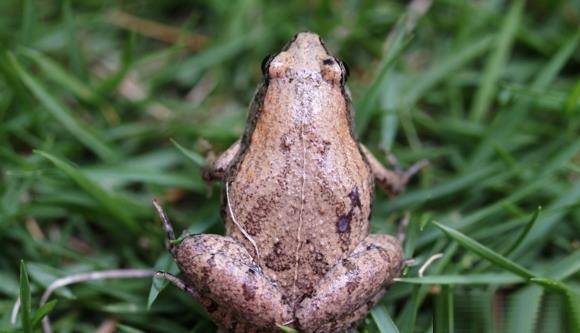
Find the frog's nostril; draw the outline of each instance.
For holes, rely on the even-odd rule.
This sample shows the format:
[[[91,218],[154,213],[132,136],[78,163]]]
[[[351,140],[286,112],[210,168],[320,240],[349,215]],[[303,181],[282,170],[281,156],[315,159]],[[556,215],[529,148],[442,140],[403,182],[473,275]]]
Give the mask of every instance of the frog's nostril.
[[[323,62],[324,65],[330,65],[334,64],[334,60],[331,58],[326,58],[328,59],[324,59]]]

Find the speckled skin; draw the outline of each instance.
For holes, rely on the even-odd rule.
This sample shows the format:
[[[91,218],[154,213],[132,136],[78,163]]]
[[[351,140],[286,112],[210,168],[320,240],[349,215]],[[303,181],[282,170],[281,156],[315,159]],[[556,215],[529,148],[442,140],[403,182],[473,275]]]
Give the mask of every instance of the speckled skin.
[[[244,136],[229,149],[205,171],[207,180],[222,180],[226,183],[223,199],[223,213],[226,225],[226,236],[210,235],[193,235],[186,238],[172,250],[179,266],[202,304],[224,332],[276,332],[278,323],[293,327],[302,332],[341,332],[353,329],[381,297],[386,288],[400,273],[402,266],[402,250],[398,241],[389,235],[369,235],[369,220],[373,198],[374,179],[393,196],[402,189],[406,180],[385,169],[354,137],[351,104],[345,88],[346,72],[341,62],[329,54],[320,38],[314,33],[300,33],[277,55],[264,64],[265,79],[254,98]]]

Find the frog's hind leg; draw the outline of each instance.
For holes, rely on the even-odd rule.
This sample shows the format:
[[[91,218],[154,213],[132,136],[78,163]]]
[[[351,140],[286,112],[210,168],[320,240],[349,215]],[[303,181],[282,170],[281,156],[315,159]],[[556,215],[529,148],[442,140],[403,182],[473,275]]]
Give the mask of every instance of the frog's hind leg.
[[[281,293],[277,286],[268,279],[254,261],[245,247],[231,237],[212,235],[188,235],[177,240],[172,226],[163,209],[158,202],[154,200],[154,205],[159,214],[162,221],[167,235],[166,246],[173,256],[186,279],[181,279],[167,272],[157,272],[156,276],[164,279],[197,299],[224,332],[241,332],[245,333],[270,332],[276,328],[276,324],[281,324],[291,321],[292,315],[289,307],[284,301]]]
[[[399,241],[390,235],[370,235],[360,243],[350,256],[337,263],[321,280],[313,296],[305,299],[299,304],[296,310],[296,318],[301,332],[343,332],[356,326],[369,310],[382,296],[386,287],[390,285],[400,274],[403,264],[403,252]]]
[[[210,299],[199,294],[195,289],[179,278],[167,272],[156,272],[155,276],[162,279],[166,280],[178,288],[188,293],[201,304],[216,323],[219,323],[220,328],[219,332],[232,332],[255,333],[260,332],[257,328],[248,323],[240,322],[230,310],[226,307],[220,306]]]
[[[282,324],[292,320],[292,312],[278,287],[265,275],[244,246],[232,237],[207,234],[188,235],[177,247],[176,251],[178,264],[181,270],[197,290],[203,291],[205,295],[216,303],[219,307],[226,308],[236,316],[241,322],[250,323],[256,327],[274,331],[277,324]]]

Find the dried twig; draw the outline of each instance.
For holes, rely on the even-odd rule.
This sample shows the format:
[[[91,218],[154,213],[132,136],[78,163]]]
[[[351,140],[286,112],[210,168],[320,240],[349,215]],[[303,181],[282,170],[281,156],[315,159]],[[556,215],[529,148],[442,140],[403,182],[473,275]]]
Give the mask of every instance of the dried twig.
[[[418,272],[418,276],[421,277],[423,277],[424,272],[434,261],[440,259],[442,256],[443,258],[443,253],[437,253],[429,258],[420,268]]]
[[[112,24],[135,32],[148,37],[172,44],[180,43],[186,46],[192,51],[196,51],[203,47],[207,42],[207,38],[204,36],[191,34],[184,31],[182,29],[169,26],[153,21],[140,18],[118,10],[114,10],[106,18],[107,21]]]

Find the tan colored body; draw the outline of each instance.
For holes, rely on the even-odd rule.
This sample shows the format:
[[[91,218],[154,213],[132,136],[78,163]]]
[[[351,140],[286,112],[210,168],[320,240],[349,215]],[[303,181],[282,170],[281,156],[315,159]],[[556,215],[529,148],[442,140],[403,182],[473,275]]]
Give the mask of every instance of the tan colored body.
[[[270,78],[267,91],[254,130],[248,133],[250,143],[241,150],[237,163],[227,175],[226,180],[230,185],[227,193],[234,217],[254,240],[260,252],[260,258],[255,257],[266,274],[276,281],[284,294],[291,300],[300,300],[302,296],[311,293],[315,285],[334,263],[348,255],[368,234],[369,226],[368,219],[371,208],[373,181],[370,169],[350,131],[350,114],[339,84],[327,81],[317,72],[293,70],[298,71],[279,78]],[[232,215],[227,213],[226,226],[227,234],[242,242],[250,252],[255,255],[251,244],[232,221]],[[333,63],[339,72],[339,64]]]
[[[351,105],[344,86],[346,72],[342,64],[328,52],[318,36],[311,33],[300,33],[283,51],[266,63],[265,80],[253,101],[245,135],[206,170],[206,179],[222,179],[226,184],[224,194],[224,216],[226,223],[226,236],[208,235],[189,236],[171,250],[188,281],[181,286],[197,297],[220,327],[227,332],[273,332],[278,330],[276,325],[287,325],[305,332],[341,332],[354,328],[381,296],[402,268],[402,251],[398,241],[389,235],[369,235],[369,220],[373,198],[374,179],[393,195],[402,189],[408,178],[384,169],[353,136]]]

